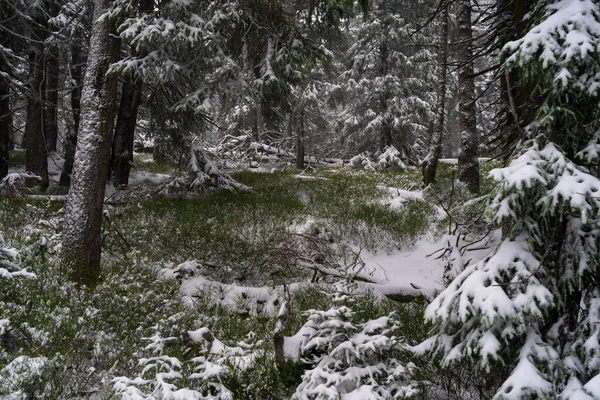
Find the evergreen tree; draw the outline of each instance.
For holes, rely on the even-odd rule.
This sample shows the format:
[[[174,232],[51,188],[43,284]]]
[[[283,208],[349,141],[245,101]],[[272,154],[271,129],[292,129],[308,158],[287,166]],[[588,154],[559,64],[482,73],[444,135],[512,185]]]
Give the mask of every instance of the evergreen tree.
[[[394,336],[396,329],[393,319],[389,317],[383,317],[363,323],[355,323],[351,306],[356,297],[354,283],[337,283],[331,297],[332,307],[327,311],[308,310],[308,320],[301,330],[306,336],[301,349],[301,356],[308,362],[313,364],[313,368],[306,371],[292,399],[301,400],[331,400],[343,398],[361,399],[393,399],[407,397],[417,392],[410,380],[412,365],[404,366],[394,357],[401,346],[399,339]]]
[[[403,154],[405,162],[416,163],[422,154],[415,154],[413,147],[417,139],[428,136],[430,125],[434,118],[435,89],[434,54],[426,48],[418,45],[426,41],[424,31],[415,33],[417,27],[415,23],[419,4],[396,1],[382,1],[374,3],[366,20],[353,19],[350,26],[350,40],[352,44],[346,53],[347,69],[339,76],[339,84],[345,98],[345,106],[339,117],[342,139],[350,152],[383,150],[388,146],[394,146]]]
[[[426,317],[438,323],[438,332],[422,348],[436,349],[444,355],[443,362],[448,365],[464,358],[475,359],[483,371],[489,371],[499,364],[505,365],[508,372],[496,395],[498,399],[542,398],[589,399],[600,397],[599,327],[597,321],[600,296],[598,281],[600,230],[598,191],[600,182],[594,169],[598,161],[599,98],[600,72],[596,59],[600,36],[600,17],[597,1],[542,0],[535,3],[533,25],[523,36],[505,46],[506,68],[519,68],[519,74],[540,89],[545,100],[535,119],[525,130],[527,140],[521,142],[507,167],[492,171],[492,177],[498,182],[491,206],[497,222],[503,225],[503,241],[494,252],[477,264],[467,267],[428,307]]]
[[[459,180],[467,185],[474,192],[479,191],[479,169],[478,154],[479,140],[476,125],[476,113],[475,82],[473,60],[472,6],[470,0],[459,0],[457,14],[458,33],[457,37],[458,47],[457,62],[459,66],[458,76],[459,94],[459,118],[460,140],[460,151],[458,159],[459,167]]]

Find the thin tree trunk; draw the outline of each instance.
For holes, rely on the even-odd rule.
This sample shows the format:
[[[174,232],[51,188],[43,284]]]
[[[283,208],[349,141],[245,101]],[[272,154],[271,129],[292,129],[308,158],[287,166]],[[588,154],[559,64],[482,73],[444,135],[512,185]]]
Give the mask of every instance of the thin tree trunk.
[[[2,74],[9,74],[9,69],[3,54],[0,51],[0,72],[2,76],[0,76],[0,181],[8,174],[9,164],[10,136],[10,85],[7,77]]]
[[[259,117],[260,111],[259,105],[254,105],[251,109],[251,127],[252,137],[254,141],[258,142],[260,138],[260,134],[259,127],[260,121]]]
[[[112,149],[112,162],[111,160],[112,172],[111,181],[114,186],[127,185],[132,161],[133,161],[133,149],[135,132],[138,110],[141,100],[142,88],[143,84],[141,78],[136,79],[132,74],[128,74],[123,84],[122,93],[115,130]]]
[[[78,34],[75,41],[71,46],[71,63],[70,70],[72,83],[71,96],[71,106],[73,117],[73,127],[68,129],[64,144],[65,150],[65,160],[61,174],[59,184],[62,186],[69,186],[71,181],[71,177],[77,140],[77,136],[79,129],[80,112],[81,90],[83,82],[83,69],[85,61],[82,47],[77,41],[82,38]]]
[[[479,192],[479,171],[478,152],[479,140],[476,125],[476,106],[475,97],[474,70],[473,65],[471,7],[470,0],[460,0],[457,13],[458,27],[458,57],[459,69],[458,73],[459,95],[459,108],[460,150],[458,160],[459,180],[467,185],[472,192]]]
[[[94,0],[94,25],[92,30],[87,67],[81,96],[80,129],[75,156],[73,178],[67,201],[62,253],[63,259],[72,269],[71,277],[75,282],[91,285],[96,284],[100,274],[101,236],[102,212],[106,179],[108,172],[113,129],[114,111],[117,94],[117,79],[115,75],[106,75],[110,64],[119,59],[120,43],[108,21],[99,19],[100,15],[108,8],[111,0]]]
[[[383,152],[385,148],[393,144],[392,129],[389,121],[387,119],[383,121],[381,129],[379,146],[379,150]],[[389,50],[387,42],[383,40],[379,47],[380,67],[380,76],[385,77],[389,72],[389,65],[388,60],[389,54]],[[387,114],[388,104],[388,97],[387,88],[384,86],[380,101],[381,109],[381,114],[383,115]],[[381,3],[381,7],[384,7],[385,3]],[[384,28],[385,31],[388,28]]]
[[[448,42],[448,7],[446,6],[442,13],[440,56],[440,65],[438,81],[439,83],[439,88],[437,108],[438,113],[437,118],[437,124],[431,140],[429,151],[423,162],[423,180],[425,185],[429,185],[435,181],[438,163],[442,150],[443,137],[445,121],[446,88],[447,80]]]
[[[122,95],[113,140],[111,162],[111,181],[114,186],[127,185],[131,167],[133,160],[133,150],[138,110],[141,103],[142,95],[143,81],[141,77],[134,73],[126,75],[122,90]],[[154,0],[141,0],[139,4],[139,11],[141,15],[148,14],[153,11]]]
[[[286,126],[286,133],[285,135],[286,139],[290,139],[293,135],[293,129],[294,117],[292,112],[289,112],[288,115]]]
[[[304,111],[301,105],[300,113],[298,119],[298,128],[296,146],[296,167],[303,170],[305,162],[305,155],[304,138],[305,134],[304,117]]]
[[[509,70],[506,74],[502,74],[500,78],[500,94],[502,110],[501,118],[502,132],[498,140],[501,141],[503,157],[505,161],[510,157],[514,143],[518,141],[523,134],[522,130],[534,120],[535,112],[540,106],[539,96],[533,97],[535,86],[528,82],[520,82],[518,70]],[[532,3],[522,0],[501,0],[498,4],[498,10],[501,17],[498,29],[499,33],[499,42],[501,46],[522,36],[527,31],[526,15],[532,11]]]
[[[58,98],[59,76],[59,55],[57,46],[52,46],[50,49],[46,58],[46,108],[44,113],[45,121],[45,128],[46,150],[49,152],[56,152],[57,148],[58,134],[58,119],[57,110]]]
[[[40,189],[45,190],[49,184],[47,157],[44,128],[43,104],[44,100],[44,45],[38,42],[43,39],[44,34],[38,34],[35,38],[36,42],[32,44],[33,49],[30,55],[30,92],[27,102],[27,112],[24,138],[26,153],[26,171],[35,174],[41,178]]]
[[[50,44],[47,50],[47,54],[45,58],[45,85],[46,83],[44,119],[45,129],[45,140],[47,152],[56,152],[57,148],[58,134],[58,117],[57,112],[59,81],[59,50],[56,44]],[[59,2],[46,0],[45,3],[49,17],[56,17],[60,10]]]

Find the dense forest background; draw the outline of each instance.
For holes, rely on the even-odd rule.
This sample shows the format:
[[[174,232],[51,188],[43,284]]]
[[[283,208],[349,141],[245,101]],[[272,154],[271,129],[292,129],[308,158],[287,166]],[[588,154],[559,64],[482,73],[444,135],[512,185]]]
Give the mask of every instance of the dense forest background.
[[[498,10],[494,3],[472,5],[473,32],[460,39],[458,5],[423,1],[396,1],[374,2],[360,6],[347,1],[169,2],[119,2],[107,2],[108,9],[100,13],[112,29],[114,45],[109,74],[118,80],[111,146],[110,177],[114,185],[126,184],[134,150],[155,152],[156,157],[180,158],[190,140],[199,140],[205,149],[234,136],[266,145],[320,162],[334,158],[348,160],[361,152],[381,152],[393,145],[407,166],[420,166],[428,152],[434,132],[441,132],[441,152],[437,157],[457,157],[460,145],[458,73],[468,63],[475,63],[477,72],[465,75],[474,81],[473,125],[480,140],[474,149],[483,155],[499,155],[494,139],[495,117],[503,110],[500,99],[496,55],[510,36],[498,34]],[[27,170],[42,177],[41,187],[47,186],[46,154],[57,151],[71,161],[80,121],[80,101],[93,18],[93,2],[42,1],[30,4],[8,1],[2,7],[2,33],[3,109],[1,178],[7,174],[9,150],[17,146],[27,150]],[[68,160],[61,183],[68,186],[72,165]],[[457,51],[467,46],[469,55]]]
[[[233,399],[393,399],[413,396],[430,399],[600,399],[600,92],[600,6],[597,0],[359,0],[2,0],[0,8],[0,396],[19,398]],[[403,258],[414,247],[422,260],[434,256],[443,264],[441,287],[420,287],[411,281],[392,287],[367,270],[367,257],[381,262],[384,252]],[[140,185],[139,172],[151,165],[168,171]],[[442,247],[425,255],[429,239]]]

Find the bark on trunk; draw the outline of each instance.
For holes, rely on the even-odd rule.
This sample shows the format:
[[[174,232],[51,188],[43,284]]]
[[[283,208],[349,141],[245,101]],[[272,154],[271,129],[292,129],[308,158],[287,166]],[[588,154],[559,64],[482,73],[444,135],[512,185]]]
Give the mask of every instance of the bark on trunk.
[[[458,57],[459,69],[458,73],[459,87],[459,117],[460,139],[460,150],[458,160],[459,180],[467,185],[472,192],[479,192],[479,171],[478,152],[479,140],[476,125],[476,111],[474,73],[472,54],[472,29],[470,0],[460,0],[457,13],[458,27]]]
[[[259,140],[259,111],[258,106],[254,106],[251,110],[251,125],[252,137],[257,143]]]
[[[511,155],[514,143],[522,137],[522,130],[534,120],[535,112],[540,106],[539,96],[533,97],[535,87],[530,83],[521,82],[517,70],[512,69],[506,74],[502,74],[500,80],[500,95],[502,103],[502,113],[501,117],[502,133],[499,138],[502,148],[503,158],[506,162]],[[527,14],[532,11],[532,4],[527,1],[502,0],[497,4],[501,22],[498,30],[500,46],[522,36],[526,31],[528,25],[524,19]]]
[[[429,151],[423,162],[423,180],[425,185],[429,185],[435,181],[438,163],[442,150],[443,136],[445,120],[446,84],[447,72],[448,50],[447,41],[448,43],[448,10],[446,6],[441,16],[442,20],[441,29],[440,58],[440,65],[438,81],[439,81],[439,90],[437,108],[438,113],[437,118],[437,125],[432,137]]]
[[[298,120],[298,128],[296,146],[296,167],[299,169],[303,169],[305,165],[305,157],[304,138],[305,134],[304,130],[304,112],[301,108]]]
[[[293,131],[294,117],[292,112],[288,113],[288,114],[286,126],[286,133],[285,137],[289,140],[293,135]]]
[[[58,121],[57,110],[58,98],[59,76],[59,54],[56,46],[52,46],[50,49],[46,58],[46,108],[44,113],[45,121],[45,128],[46,150],[49,152],[56,152],[57,148],[58,134]]]
[[[63,259],[71,267],[71,278],[76,282],[88,285],[96,285],[100,272],[101,240],[101,229],[104,194],[109,165],[117,87],[116,75],[106,75],[110,64],[118,59],[121,44],[115,34],[111,35],[111,27],[107,21],[97,19],[109,6],[110,0],[94,0],[94,25],[91,36],[88,64],[81,96],[80,129],[75,157],[71,188],[67,199],[65,226],[63,236]]]
[[[47,157],[44,128],[44,109],[43,105],[44,99],[44,45],[38,42],[43,39],[43,34],[38,34],[35,38],[36,42],[32,44],[33,49],[30,55],[30,92],[27,101],[27,112],[24,138],[26,153],[26,171],[41,177],[40,188],[45,191],[49,184]]]
[[[133,158],[133,150],[138,110],[141,103],[141,99],[143,84],[142,78],[133,73],[126,75],[122,90],[122,95],[115,130],[112,148],[111,165],[111,180],[114,186],[127,185]],[[139,7],[139,13],[142,15],[153,12],[154,0],[140,0]]]
[[[77,39],[81,39],[79,34],[71,48],[71,63],[70,70],[72,82],[71,97],[71,105],[73,117],[73,126],[68,129],[64,144],[65,150],[65,160],[61,174],[59,184],[62,186],[69,186],[70,184],[79,127],[80,113],[81,89],[83,82],[83,71],[85,60],[82,47],[77,43]]]
[[[10,87],[8,79],[4,76],[0,76],[0,181],[8,174],[9,164],[10,136]],[[3,54],[0,52],[0,72],[7,74],[9,73],[8,66]]]
[[[114,186],[127,185],[132,161],[133,161],[133,148],[138,109],[141,102],[141,95],[143,83],[141,78],[136,78],[129,73],[125,78],[123,85],[121,101],[119,108],[112,148],[112,157],[111,161],[112,171],[111,181]]]

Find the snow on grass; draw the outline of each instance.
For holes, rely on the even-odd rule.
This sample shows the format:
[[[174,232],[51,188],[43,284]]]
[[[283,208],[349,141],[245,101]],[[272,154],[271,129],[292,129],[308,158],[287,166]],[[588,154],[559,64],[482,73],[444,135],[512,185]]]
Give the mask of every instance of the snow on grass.
[[[306,175],[302,173],[300,174],[294,175],[294,177],[298,179],[311,180],[326,180],[324,181],[330,180],[330,179],[323,177],[310,175]]]
[[[443,164],[452,165],[458,165],[458,158],[445,158],[443,159],[438,159],[438,162]],[[487,157],[480,157],[478,158],[479,162],[486,162],[491,160],[491,158]]]
[[[417,241],[414,245],[409,248],[398,250],[391,253],[385,253],[365,251],[360,252],[362,260],[365,264],[365,270],[369,271],[374,283],[367,283],[366,286],[379,293],[386,295],[398,294],[407,295],[415,295],[422,294],[428,297],[443,289],[443,279],[445,260],[435,259],[440,254],[439,250],[447,246],[448,241],[453,244],[457,238],[452,235],[444,235],[438,239],[434,239],[426,237]],[[485,248],[467,253],[472,263],[479,261],[489,253],[489,249]],[[494,238],[495,243],[499,238]]]
[[[209,295],[212,302],[217,305],[230,309],[243,311],[253,314],[257,314],[263,312],[269,315],[276,315],[281,298],[283,298],[286,290],[293,294],[306,285],[302,283],[295,283],[285,286],[271,287],[267,286],[257,287],[245,286],[234,284],[224,284],[210,279],[203,276],[193,276],[182,280],[179,292],[186,302],[190,304],[194,304],[194,297]],[[174,272],[164,269],[161,273],[163,277],[170,277],[174,276]]]

